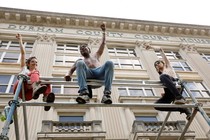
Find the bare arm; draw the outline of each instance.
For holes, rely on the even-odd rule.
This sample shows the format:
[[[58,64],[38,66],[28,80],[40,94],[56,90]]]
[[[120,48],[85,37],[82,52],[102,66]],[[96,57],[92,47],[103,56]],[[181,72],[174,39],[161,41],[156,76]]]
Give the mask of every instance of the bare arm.
[[[24,47],[21,34],[17,34],[16,37],[18,39],[20,46],[20,53],[21,55],[20,66],[22,69],[25,65],[25,60],[26,62],[25,58],[26,60],[25,55],[25,47]]]
[[[101,44],[98,50],[95,55],[96,55],[96,58],[99,59],[99,58],[103,53],[105,45],[105,38],[106,40],[105,35],[105,31],[106,29],[105,24],[102,24],[101,27],[103,34],[102,32],[103,35]]]
[[[67,73],[64,78],[65,78],[66,81],[71,81],[72,77],[73,74],[76,69],[76,65],[77,61],[81,60],[83,59],[78,59],[73,65],[69,71]]]
[[[163,49],[161,47],[159,50],[161,55],[163,59],[166,64],[166,67],[169,67],[170,66],[170,62],[166,55],[165,54]]]
[[[162,57],[164,62],[165,62],[166,66],[166,67],[170,66],[170,63],[166,55],[165,54],[163,49],[159,47],[152,47],[151,45],[144,43],[146,44],[144,44],[147,50],[150,49],[158,50],[160,53]]]

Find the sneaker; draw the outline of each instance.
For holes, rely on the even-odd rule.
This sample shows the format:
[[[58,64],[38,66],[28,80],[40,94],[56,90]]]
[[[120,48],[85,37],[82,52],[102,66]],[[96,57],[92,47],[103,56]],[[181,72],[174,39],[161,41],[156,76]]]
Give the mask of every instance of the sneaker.
[[[33,92],[33,97],[31,98],[36,99],[38,99],[40,94],[44,93],[47,89],[47,86],[45,85],[40,85],[40,82],[35,82],[32,84]]]
[[[76,99],[76,101],[80,104],[84,104],[89,102],[89,96],[87,95],[79,95]]]
[[[186,102],[186,100],[182,98],[181,99],[177,99],[173,102],[176,104],[185,104]]]
[[[53,103],[55,99],[55,97],[54,93],[52,93],[48,94],[48,95],[43,97],[43,101],[49,103]],[[44,106],[44,110],[47,111],[49,111],[51,107],[52,106]]]
[[[109,91],[105,91],[101,101],[101,103],[110,104],[112,104],[112,100],[110,94],[111,96],[111,92]]]
[[[89,94],[87,90],[83,90],[85,91],[81,91],[79,95],[76,99],[76,101],[80,104],[84,104],[90,101],[88,100],[90,99],[88,95]]]

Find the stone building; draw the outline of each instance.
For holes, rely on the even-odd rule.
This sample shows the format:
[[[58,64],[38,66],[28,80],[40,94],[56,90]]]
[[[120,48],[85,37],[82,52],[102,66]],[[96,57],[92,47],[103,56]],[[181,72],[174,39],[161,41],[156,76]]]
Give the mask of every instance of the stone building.
[[[187,85],[191,92],[198,102],[202,103],[206,114],[210,116],[210,95],[209,91],[210,85],[210,27],[195,25],[146,21],[103,17],[88,16],[59,13],[36,11],[0,7],[0,112],[3,112],[4,108],[13,97],[13,92],[12,87],[20,70],[19,65],[20,57],[19,44],[15,37],[16,33],[22,33],[24,44],[26,48],[27,56],[36,56],[38,59],[38,67],[42,77],[63,77],[73,64],[80,56],[78,48],[81,43],[87,43],[93,51],[97,49],[100,43],[102,35],[100,28],[101,23],[105,23],[107,28],[106,35],[106,47],[103,55],[101,59],[102,63],[108,60],[112,60],[115,65],[115,69],[114,80],[124,81],[141,80],[144,85],[144,81],[153,80],[159,81],[159,77],[154,67],[154,61],[161,58],[160,54],[154,50],[145,50],[143,43],[149,43],[153,46],[158,46],[163,48],[171,63],[174,69],[180,78],[187,81]],[[26,132],[29,140],[137,140],[154,140],[168,112],[159,112],[152,107],[143,106],[139,107],[129,106],[119,107],[75,106],[70,107],[68,106],[54,106],[47,112],[40,106],[26,106],[27,122],[28,132],[25,131],[24,122],[23,106],[17,107],[18,128],[20,140],[24,140]],[[116,86],[112,87],[112,94],[113,102],[125,104],[132,103],[153,103],[161,96],[162,88],[134,86]],[[161,140],[178,139],[182,132],[184,126],[187,122],[184,114],[172,112],[162,133],[160,138]],[[183,139],[190,140],[206,140],[210,139],[209,125],[202,116],[198,111]],[[70,84],[55,84],[52,84],[52,91],[56,94],[56,98],[55,102],[75,103],[75,99],[78,95],[78,86]],[[98,88],[93,90],[93,97],[90,103],[99,103],[102,97],[103,88]],[[12,140],[15,140],[17,135],[15,131],[13,122],[10,126],[8,137]],[[186,91],[182,93],[191,104],[193,102]],[[37,100],[32,100],[28,102],[42,102],[41,97]],[[4,122],[0,122],[0,128],[4,127]]]

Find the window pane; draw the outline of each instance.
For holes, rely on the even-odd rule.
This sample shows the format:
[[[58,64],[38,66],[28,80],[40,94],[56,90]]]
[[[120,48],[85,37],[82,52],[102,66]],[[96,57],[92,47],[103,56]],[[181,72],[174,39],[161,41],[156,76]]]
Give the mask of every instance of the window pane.
[[[52,85],[54,86],[52,86],[52,91],[53,93],[57,93],[60,94],[61,92],[61,87],[57,86]]]
[[[73,94],[78,93],[78,88],[68,87],[64,87],[64,94]]]
[[[196,91],[197,88],[195,84],[193,83],[188,83],[186,84],[189,89],[191,90],[195,89]]]
[[[59,121],[64,122],[72,121],[79,122],[84,121],[83,116],[59,116]]]
[[[142,89],[129,89],[130,95],[133,96],[144,96],[143,91]]]
[[[127,96],[127,92],[125,88],[118,88],[119,94],[119,95],[123,96]]]
[[[6,91],[7,85],[0,85],[0,93],[5,93]]]
[[[202,97],[201,93],[198,91],[191,91],[192,95],[195,97]]]
[[[199,90],[206,90],[204,86],[200,83],[195,83],[195,84]]]
[[[157,116],[135,116],[136,120],[141,121],[150,122],[151,121],[155,122],[158,121],[156,117]]]
[[[9,81],[11,76],[9,75],[0,75],[0,84],[8,84]]]
[[[147,96],[154,96],[154,94],[152,90],[153,89],[146,89],[145,91]]]

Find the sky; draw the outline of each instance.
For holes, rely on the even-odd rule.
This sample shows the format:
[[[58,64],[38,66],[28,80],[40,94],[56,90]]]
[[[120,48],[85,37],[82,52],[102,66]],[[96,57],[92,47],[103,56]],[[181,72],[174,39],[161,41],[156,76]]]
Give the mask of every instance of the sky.
[[[23,9],[54,12],[74,14],[87,15],[93,16],[108,17],[130,19],[151,21],[166,22],[186,24],[205,25],[210,26],[210,0],[102,0],[44,0],[0,0],[0,7],[6,7]]]

